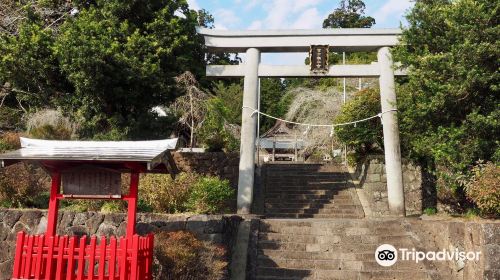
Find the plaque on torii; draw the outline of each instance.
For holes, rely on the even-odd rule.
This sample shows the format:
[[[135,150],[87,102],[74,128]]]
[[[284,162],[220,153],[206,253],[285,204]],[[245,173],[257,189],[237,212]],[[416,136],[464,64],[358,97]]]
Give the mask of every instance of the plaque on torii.
[[[324,74],[328,73],[329,69],[329,65],[328,61],[329,55],[329,46],[327,45],[312,45],[311,44],[309,53],[310,63],[310,70],[312,74]]]

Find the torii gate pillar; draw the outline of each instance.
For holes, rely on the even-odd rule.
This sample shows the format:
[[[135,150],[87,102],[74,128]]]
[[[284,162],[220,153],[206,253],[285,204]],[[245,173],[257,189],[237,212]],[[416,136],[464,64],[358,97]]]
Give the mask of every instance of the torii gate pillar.
[[[378,50],[378,62],[380,66],[380,72],[379,81],[382,112],[382,118],[385,159],[387,181],[388,203],[391,214],[399,216],[405,216],[404,189],[402,175],[402,170],[397,112],[394,76],[393,61],[389,47],[383,47]]]
[[[245,72],[244,81],[243,104],[242,116],[241,139],[239,171],[237,203],[237,208],[238,214],[249,214],[251,210],[251,206],[253,198],[254,177],[255,167],[255,150],[257,122],[258,115],[251,108],[258,108],[258,75],[260,60],[260,51],[255,48],[249,48],[246,52]]]

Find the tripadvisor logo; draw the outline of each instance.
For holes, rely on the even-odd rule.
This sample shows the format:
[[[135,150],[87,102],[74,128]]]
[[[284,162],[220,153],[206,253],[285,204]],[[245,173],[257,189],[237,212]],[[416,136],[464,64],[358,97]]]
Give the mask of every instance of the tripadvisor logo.
[[[413,261],[417,263],[424,260],[433,261],[463,261],[467,260],[472,261],[478,261],[481,253],[480,251],[476,252],[470,251],[469,252],[461,251],[457,248],[453,250],[427,251],[429,252],[418,251],[414,248],[410,249],[402,248],[397,249],[393,246],[389,244],[383,244],[378,247],[375,252],[375,259],[378,264],[382,266],[388,267],[393,265],[397,262],[398,258],[402,261]]]

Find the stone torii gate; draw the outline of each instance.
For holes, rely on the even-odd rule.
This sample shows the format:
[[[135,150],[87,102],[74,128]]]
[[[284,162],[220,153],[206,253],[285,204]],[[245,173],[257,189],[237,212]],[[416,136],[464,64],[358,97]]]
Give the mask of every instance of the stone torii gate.
[[[208,65],[206,71],[207,76],[216,77],[244,77],[244,84],[239,175],[237,203],[238,213],[243,214],[249,214],[253,198],[257,117],[252,108],[258,108],[258,91],[259,77],[379,77],[382,117],[389,209],[393,215],[405,216],[405,210],[399,135],[394,75],[405,75],[404,71],[394,70],[390,47],[398,44],[398,37],[401,33],[401,29],[335,29],[305,30],[231,31],[200,28],[197,32],[205,37],[205,45],[212,51],[238,53],[245,53],[245,63],[238,65]],[[336,52],[377,51],[378,61],[367,65],[326,65],[325,71],[320,73],[311,71],[309,65],[292,66],[262,65],[260,61],[262,52],[309,52],[312,46],[325,46],[331,51]]]

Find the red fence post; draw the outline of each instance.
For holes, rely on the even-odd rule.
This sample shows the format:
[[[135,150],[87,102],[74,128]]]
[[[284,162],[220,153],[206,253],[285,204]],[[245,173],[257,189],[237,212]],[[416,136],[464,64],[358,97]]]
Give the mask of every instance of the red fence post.
[[[47,263],[45,269],[45,279],[48,280],[53,280],[52,274],[53,266],[53,259],[54,245],[56,240],[54,236],[48,236],[48,246],[47,259]]]
[[[85,250],[86,246],[86,236],[84,236],[80,238],[79,249],[78,261],[77,274],[77,280],[83,280],[84,273],[85,267],[85,258],[84,258],[86,254]]]
[[[98,274],[98,279],[100,280],[104,280],[105,273],[106,253],[106,237],[104,236],[102,236],[100,241],[99,248],[99,255]]]
[[[138,263],[139,243],[139,237],[138,235],[134,235],[132,240],[132,244],[131,249],[132,247],[131,268],[131,273],[130,280],[137,280],[139,266],[138,268]]]
[[[116,256],[117,244],[116,239],[113,235],[110,239],[110,246],[109,244],[110,251],[110,255],[108,264],[108,268],[109,280],[115,280],[115,276],[116,262]]]
[[[119,265],[120,273],[120,280],[127,280],[128,272],[128,263],[127,259],[128,255],[128,239],[123,237],[121,239],[120,237],[120,242],[121,256]]]
[[[43,270],[42,269],[44,257],[43,259],[44,252],[45,238],[45,236],[43,235],[41,235],[37,237],[38,240],[37,256],[35,268],[35,279],[41,279],[42,277]]]
[[[15,256],[13,272],[13,278],[19,278],[22,276],[21,275],[22,255],[24,242],[25,234],[25,233],[21,231],[17,235],[16,249]]]
[[[76,239],[75,236],[71,236],[69,240],[68,258],[67,261],[66,280],[74,280],[75,278],[74,270],[74,266],[75,260],[74,259],[76,243]]]

